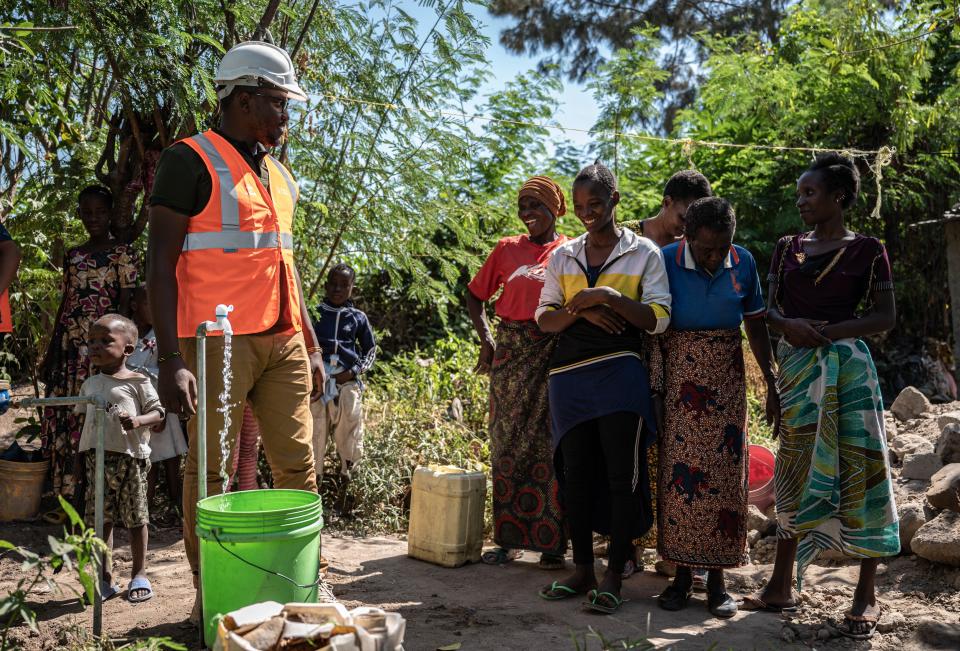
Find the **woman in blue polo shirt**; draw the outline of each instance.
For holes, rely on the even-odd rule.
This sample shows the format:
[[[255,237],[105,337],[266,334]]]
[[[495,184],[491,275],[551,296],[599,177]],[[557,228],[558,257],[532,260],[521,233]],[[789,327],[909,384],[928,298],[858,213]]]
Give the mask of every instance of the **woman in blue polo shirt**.
[[[658,492],[658,550],[662,557],[678,565],[675,581],[658,598],[662,608],[675,611],[685,606],[692,592],[691,568],[707,569],[708,609],[717,617],[731,617],[737,612],[737,604],[725,589],[723,570],[748,563],[746,539],[748,448],[745,434],[746,390],[740,327],[743,322],[751,348],[767,382],[767,420],[771,424],[779,410],[770,342],[765,321],[765,312],[755,260],[747,250],[732,244],[736,222],[731,204],[722,198],[708,197],[693,202],[685,215],[685,239],[663,249],[673,305],[670,328],[662,338],[666,413],[660,442],[661,450]]]

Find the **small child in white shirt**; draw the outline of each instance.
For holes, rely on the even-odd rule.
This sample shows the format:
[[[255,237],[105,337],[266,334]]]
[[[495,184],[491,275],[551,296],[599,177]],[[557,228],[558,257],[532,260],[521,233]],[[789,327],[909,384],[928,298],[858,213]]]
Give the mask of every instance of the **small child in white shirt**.
[[[174,414],[168,413],[164,422],[151,429],[150,444],[151,451],[150,456],[151,467],[148,475],[147,504],[152,507],[161,466],[164,470],[167,495],[175,511],[176,521],[180,520],[182,497],[182,479],[180,473],[181,457],[189,451],[179,418]],[[132,308],[134,312],[133,319],[140,335],[134,350],[127,361],[127,366],[132,370],[147,376],[156,390],[159,373],[158,352],[152,314],[145,285],[141,285],[134,293]],[[154,522],[162,526],[170,523],[169,518],[159,521],[154,513]]]
[[[154,595],[151,585],[145,574],[149,514],[147,506],[147,477],[150,467],[150,428],[164,421],[164,413],[157,394],[148,378],[127,368],[126,360],[134,350],[138,337],[137,327],[130,319],[117,314],[108,314],[95,321],[88,332],[88,347],[91,364],[100,372],[84,381],[80,391],[80,396],[97,396],[109,403],[104,435],[104,539],[111,550],[113,543],[113,525],[117,519],[130,532],[132,552],[132,579],[128,587],[128,600],[132,602],[146,601]],[[92,405],[78,405],[77,411],[85,411],[86,415],[79,445],[79,452],[90,451],[85,457],[87,483],[85,519],[89,525],[93,524],[95,509],[96,440],[95,415],[96,408]],[[112,564],[109,557],[103,568],[100,593],[105,600],[121,591],[112,579]]]

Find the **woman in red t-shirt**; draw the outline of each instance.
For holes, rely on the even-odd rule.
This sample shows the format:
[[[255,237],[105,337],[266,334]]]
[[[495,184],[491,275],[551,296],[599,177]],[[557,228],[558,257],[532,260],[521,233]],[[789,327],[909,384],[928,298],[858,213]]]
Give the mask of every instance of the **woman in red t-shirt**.
[[[568,239],[556,232],[556,218],[566,213],[564,193],[549,177],[539,176],[529,179],[518,192],[518,214],[529,234],[501,238],[468,287],[467,307],[482,344],[476,371],[490,373],[490,429],[495,549],[483,554],[485,564],[503,564],[516,558],[526,549],[541,552],[539,566],[545,569],[562,569],[566,538],[553,467],[547,396],[547,368],[556,338],[540,331],[534,320],[548,262],[555,249]],[[494,309],[499,318],[496,339],[491,335],[484,304],[500,290]]]

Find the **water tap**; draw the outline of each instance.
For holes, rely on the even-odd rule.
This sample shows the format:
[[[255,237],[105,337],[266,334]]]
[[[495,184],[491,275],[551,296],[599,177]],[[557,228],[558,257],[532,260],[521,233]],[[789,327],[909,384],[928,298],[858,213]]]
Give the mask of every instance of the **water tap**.
[[[225,334],[233,335],[232,326],[228,318],[228,314],[234,310],[234,306],[230,305],[218,304],[215,309],[215,321],[206,321],[206,327],[207,331],[221,331]]]

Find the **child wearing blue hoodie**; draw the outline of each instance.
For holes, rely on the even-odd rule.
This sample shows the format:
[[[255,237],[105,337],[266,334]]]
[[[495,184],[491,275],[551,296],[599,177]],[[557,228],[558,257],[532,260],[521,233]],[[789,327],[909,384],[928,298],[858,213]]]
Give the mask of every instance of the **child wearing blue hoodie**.
[[[362,387],[361,375],[372,368],[376,352],[375,338],[366,314],[354,306],[351,297],[354,286],[355,272],[349,265],[341,263],[331,268],[325,286],[325,297],[314,315],[314,326],[318,342],[323,351],[327,382],[322,398],[310,404],[314,422],[313,436],[317,481],[322,477],[327,442],[331,432],[341,461],[341,474],[349,480],[351,470],[361,457],[363,448]]]

